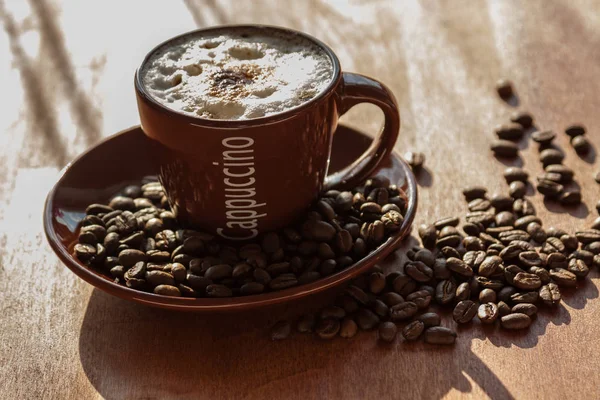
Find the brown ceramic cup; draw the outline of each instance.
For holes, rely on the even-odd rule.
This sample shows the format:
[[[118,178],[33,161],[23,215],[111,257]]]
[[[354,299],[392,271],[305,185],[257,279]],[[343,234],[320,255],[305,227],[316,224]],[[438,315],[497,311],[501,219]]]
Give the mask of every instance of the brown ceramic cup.
[[[215,27],[187,33],[164,42],[150,52],[136,73],[135,86],[142,129],[146,135],[154,141],[160,165],[160,179],[165,188],[169,201],[178,218],[191,226],[234,240],[251,239],[259,234],[280,228],[289,223],[308,207],[323,190],[349,188],[365,180],[392,151],[399,132],[400,118],[396,100],[388,88],[380,82],[358,74],[341,72],[339,60],[330,48],[321,42],[303,33],[276,27],[251,25]],[[308,39],[321,48],[330,57],[333,68],[333,77],[328,87],[311,100],[297,107],[274,115],[246,120],[222,120],[193,117],[168,108],[157,101],[145,89],[140,71],[153,53],[171,45],[183,36],[233,32],[240,30],[268,35],[297,35]],[[383,111],[385,119],[383,127],[370,146],[358,159],[341,171],[327,176],[333,137],[340,116],[358,103],[372,103]]]

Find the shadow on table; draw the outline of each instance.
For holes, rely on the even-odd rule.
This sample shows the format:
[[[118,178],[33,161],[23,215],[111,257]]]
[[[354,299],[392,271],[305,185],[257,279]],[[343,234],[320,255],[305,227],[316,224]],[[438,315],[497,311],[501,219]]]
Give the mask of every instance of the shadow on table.
[[[79,349],[82,366],[90,382],[103,397],[110,399],[127,397],[232,398],[245,396],[253,398],[326,397],[389,397],[394,385],[408,398],[440,398],[453,389],[465,393],[473,391],[468,376],[491,398],[514,398],[506,386],[471,349],[473,340],[489,340],[494,346],[528,348],[535,347],[549,325],[568,325],[571,319],[568,310],[561,304],[555,312],[548,312],[543,307],[530,329],[523,332],[500,332],[498,327],[483,325],[477,322],[457,329],[459,337],[455,346],[447,348],[428,345],[422,342],[406,343],[399,337],[392,345],[380,345],[374,332],[360,333],[353,339],[339,339],[324,343],[313,335],[294,334],[287,340],[275,343],[269,340],[268,328],[281,319],[294,320],[296,316],[327,303],[334,293],[306,303],[233,314],[208,315],[174,312],[137,305],[108,295],[96,289],[90,298],[80,332]],[[565,293],[564,303],[576,309],[583,308],[589,299],[598,297],[597,287],[588,280],[576,294]],[[444,312],[444,325],[454,325],[448,312]],[[396,263],[404,256],[395,254]]]

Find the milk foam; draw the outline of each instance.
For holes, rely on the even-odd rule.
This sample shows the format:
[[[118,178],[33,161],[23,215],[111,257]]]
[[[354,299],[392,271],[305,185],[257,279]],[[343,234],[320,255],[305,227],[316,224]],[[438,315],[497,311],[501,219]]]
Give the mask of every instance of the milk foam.
[[[234,30],[224,34],[209,36],[187,36],[159,50],[152,55],[142,70],[143,83],[147,91],[159,102],[171,109],[193,116],[211,119],[236,120],[252,119],[275,114],[297,107],[314,98],[328,86],[333,76],[333,64],[324,50],[305,38],[289,35],[267,36],[251,30],[247,32]]]

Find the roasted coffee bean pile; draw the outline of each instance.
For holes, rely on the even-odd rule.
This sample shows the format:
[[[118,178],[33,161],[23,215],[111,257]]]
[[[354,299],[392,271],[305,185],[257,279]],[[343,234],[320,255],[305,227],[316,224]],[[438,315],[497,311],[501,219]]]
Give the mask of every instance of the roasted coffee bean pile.
[[[401,189],[380,178],[373,178],[366,181],[365,185],[352,191],[327,191],[297,223],[282,230],[262,235],[255,242],[237,246],[223,242],[211,235],[182,227],[171,212],[162,187],[157,181],[127,187],[107,204],[92,204],[87,209],[81,225],[78,242],[74,247],[74,254],[81,261],[113,277],[115,281],[128,287],[167,296],[206,297],[224,297],[250,295],[279,290],[315,281],[351,265],[365,256],[398,230],[403,222],[408,199]]]
[[[518,167],[507,167],[504,173],[509,193],[488,196],[486,187],[466,187],[463,192],[469,210],[462,221],[457,217],[444,218],[433,223],[419,226],[418,231],[422,244],[407,251],[407,260],[398,271],[385,274],[379,267],[355,280],[336,301],[316,314],[303,317],[296,325],[299,332],[314,332],[323,339],[330,339],[338,335],[345,338],[354,336],[358,330],[378,330],[379,339],[385,342],[394,341],[399,329],[396,324],[403,324],[400,333],[407,342],[423,337],[425,342],[436,344],[453,344],[457,336],[453,329],[440,326],[442,319],[439,314],[427,311],[431,303],[436,304],[438,309],[450,311],[455,324],[469,324],[476,318],[483,324],[498,324],[502,329],[515,330],[529,328],[538,311],[538,307],[556,308],[562,297],[561,291],[577,289],[593,267],[600,268],[600,216],[589,229],[579,231],[572,235],[558,228],[545,228],[532,203],[526,197],[528,172]],[[540,159],[546,168],[544,176],[537,178],[545,186],[538,192],[556,199],[568,206],[581,203],[581,193],[562,189],[549,193],[545,180],[559,184],[573,179],[573,171],[562,165],[563,153],[551,147],[555,134],[550,131],[537,131],[531,136],[541,147]],[[497,156],[510,157],[518,155],[518,146],[513,142],[522,138],[525,130],[533,126],[533,117],[527,112],[516,112],[511,117],[511,123],[495,128],[499,140],[491,145]],[[275,341],[291,334],[290,323],[279,322],[272,334]],[[514,96],[511,82],[499,82],[498,93],[504,99]],[[574,125],[565,131],[571,137],[583,136],[585,129]],[[595,206],[600,214],[600,202]]]

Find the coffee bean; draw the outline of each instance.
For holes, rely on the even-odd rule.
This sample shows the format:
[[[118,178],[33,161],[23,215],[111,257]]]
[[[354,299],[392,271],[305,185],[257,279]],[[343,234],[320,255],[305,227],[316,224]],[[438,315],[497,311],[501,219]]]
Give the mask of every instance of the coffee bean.
[[[381,221],[383,225],[386,232],[394,232],[400,229],[404,219],[401,213],[393,210],[387,212],[381,217]],[[351,241],[349,242],[351,245]],[[340,232],[346,232],[342,231]],[[339,250],[342,251],[344,250]],[[350,238],[351,239],[351,235]]]
[[[394,292],[388,292],[384,294],[379,298],[389,307],[390,307],[400,303],[404,302],[404,298],[400,295]]]
[[[530,234],[531,238],[532,239],[537,243],[543,243],[546,241],[547,237],[546,233],[540,224],[536,222],[530,222],[527,226],[526,231]]]
[[[468,209],[471,211],[485,211],[490,209],[491,208],[491,204],[489,200],[483,199],[475,199],[468,203]]]
[[[449,280],[443,280],[438,283],[436,287],[435,298],[437,303],[441,305],[448,304],[454,300],[456,293],[456,289],[457,289],[456,285],[453,281]]]
[[[118,256],[119,263],[125,267],[129,267],[135,264],[140,261],[145,261],[147,257],[144,253],[138,250],[132,249],[127,249],[120,252]]]
[[[515,181],[517,181],[526,182],[528,178],[528,173],[523,169],[519,167],[509,167],[504,170],[504,176],[506,180],[509,184]]]
[[[532,127],[533,123],[533,117],[529,112],[523,111],[517,111],[512,114],[511,113],[510,119],[511,121],[519,124],[525,129]]]
[[[243,295],[252,295],[259,294],[263,292],[265,288],[264,284],[257,282],[250,282],[243,284],[240,288],[240,294]]]
[[[211,284],[206,287],[206,293],[208,297],[213,297],[217,298],[224,297],[230,297],[232,296],[232,292],[230,288],[224,285],[218,284]]]
[[[453,311],[453,319],[458,323],[462,324],[470,322],[477,313],[477,304],[470,300],[465,300],[458,302]]]
[[[416,283],[409,275],[400,274],[393,280],[392,287],[395,292],[405,296],[411,293],[416,287]]]
[[[539,156],[540,161],[543,163],[544,167],[548,166],[552,164],[561,164],[564,159],[564,154],[560,150],[553,148],[549,148],[542,151]]]
[[[394,341],[395,338],[397,333],[397,329],[396,325],[392,322],[390,321],[386,321],[388,322],[384,322],[380,323],[378,330],[379,335],[379,339],[386,342],[390,342]]]
[[[355,336],[358,330],[358,327],[356,323],[353,319],[349,318],[344,318],[341,323],[339,333],[340,337],[345,338],[351,338]]]
[[[369,289],[371,293],[378,294],[382,292],[385,288],[386,284],[386,282],[384,274],[380,273],[372,273],[369,278]]]
[[[543,261],[540,256],[536,251],[524,251],[526,252],[521,252],[518,257],[519,257],[520,262],[527,267],[538,266],[539,266],[543,265]]]
[[[590,143],[586,137],[582,135],[574,137],[573,137],[570,142],[573,147],[577,153],[577,154],[581,155],[585,155],[589,152],[591,148],[591,144]]]
[[[499,234],[499,238],[502,243],[508,244],[513,241],[527,241],[531,240],[529,235],[526,231],[520,230],[511,230],[509,231],[503,232]]]
[[[574,137],[586,134],[586,130],[584,126],[576,124],[572,125],[571,125],[565,129],[565,133],[569,136]]]
[[[408,341],[413,341],[419,338],[423,332],[425,328],[425,324],[420,320],[415,320],[404,327],[402,331],[402,336]]]
[[[558,285],[554,283],[548,283],[540,288],[539,292],[539,296],[545,304],[549,306],[553,306],[559,303],[561,299],[561,294]]]
[[[503,261],[501,257],[497,256],[489,256],[484,259],[479,267],[478,274],[481,276],[488,277],[494,274],[498,267],[499,268]]]
[[[421,169],[425,161],[425,156],[423,153],[417,152],[408,152],[404,154],[404,157],[406,161],[414,171]]]
[[[471,292],[470,288],[470,284],[468,282],[464,282],[457,286],[455,298],[458,301],[468,300],[470,297]]]
[[[495,127],[495,132],[498,138],[502,140],[511,140],[515,141],[521,139],[524,133],[523,128],[519,123],[511,123],[499,125]]]
[[[562,193],[564,188],[561,184],[551,181],[546,180],[542,180],[537,183],[536,187],[539,193],[550,198],[558,198]]]
[[[536,180],[539,182],[545,180],[554,182],[559,183],[562,181],[562,175],[558,173],[554,172],[545,172],[537,177]]]
[[[360,308],[355,316],[355,320],[358,326],[362,330],[370,330],[374,328],[379,322],[379,317],[374,313],[370,310],[365,308]]]
[[[574,258],[575,259],[581,260],[586,264],[589,266],[593,263],[593,258],[595,253],[592,252],[584,249],[580,249],[582,250],[573,250],[569,257],[570,259]]]
[[[153,287],[160,285],[168,285],[175,286],[175,281],[173,276],[169,273],[162,271],[155,270],[153,271],[147,271],[145,275],[146,281]]]
[[[477,315],[481,322],[486,324],[490,324],[494,322],[498,318],[499,314],[498,306],[492,302],[488,302],[480,305],[477,311]]]
[[[530,290],[539,288],[542,284],[541,279],[537,275],[529,273],[524,272],[520,272],[515,275],[512,284],[516,287],[520,289]]]
[[[157,294],[167,296],[176,297],[180,297],[181,295],[181,291],[175,286],[170,285],[166,284],[161,284],[153,288],[154,293]]]
[[[577,205],[581,203],[582,199],[582,197],[581,192],[577,191],[564,191],[559,197],[559,202],[564,205],[568,206],[573,205]]]
[[[337,335],[340,330],[340,321],[336,319],[332,318],[326,318],[328,319],[323,319],[318,322],[316,326],[315,330],[317,334],[321,339],[328,340],[333,339]]]
[[[595,241],[597,242],[592,242],[585,245],[584,248],[585,250],[590,252],[596,255],[599,254],[600,254],[600,241]]]
[[[518,216],[533,215],[537,214],[533,205],[529,200],[525,199],[515,199],[513,205],[513,212]]]
[[[528,269],[529,273],[537,275],[540,279],[543,284],[549,283],[551,279],[548,270],[545,269],[540,267],[535,267],[535,266]]]
[[[310,224],[309,233],[311,238],[318,241],[322,241],[327,242],[333,239],[336,233],[335,228],[330,224],[324,221],[314,221]]]
[[[419,225],[418,232],[422,242],[423,246],[427,248],[432,248],[435,246],[437,235],[436,229],[434,225]]]
[[[369,301],[369,297],[363,290],[356,286],[352,285],[351,285],[346,288],[345,293],[362,305],[366,305]]]
[[[418,282],[426,282],[430,281],[433,276],[433,270],[423,263],[424,262],[416,261],[415,262],[407,263],[405,266],[405,273]]]
[[[507,211],[512,210],[514,200],[510,197],[503,194],[494,194],[490,199],[491,205],[495,208],[497,212],[502,210]]]
[[[487,226],[494,222],[496,216],[492,213],[487,211],[481,212],[471,212],[467,213],[465,217],[466,221],[471,223],[480,224],[484,226]]]
[[[91,204],[86,208],[85,213],[88,215],[96,215],[104,213],[104,214],[109,213],[113,211],[113,208],[109,206],[100,204]]]
[[[428,312],[420,315],[416,317],[416,320],[421,321],[424,325],[425,328],[436,326],[439,326],[441,322],[441,317],[436,313],[432,312]]]
[[[271,280],[268,284],[269,288],[273,290],[280,290],[295,286],[298,284],[297,276],[292,273],[284,273]]]
[[[553,173],[561,175],[561,182],[568,183],[572,181],[574,175],[574,171],[568,167],[560,164],[553,164],[544,167],[545,173]]]
[[[569,261],[567,270],[572,273],[578,278],[581,279],[586,277],[589,273],[589,268],[588,266],[583,260],[579,259],[571,259]]]
[[[517,304],[512,308],[511,312],[514,313],[521,313],[526,315],[530,317],[532,317],[536,314],[538,310],[536,306],[532,304],[526,303],[520,303],[522,304]]]
[[[558,268],[554,268],[549,271],[551,277],[554,282],[560,286],[570,287],[574,287],[577,283],[577,279],[576,275],[572,272],[565,269]]]
[[[565,255],[561,253],[557,252],[553,252],[548,255],[547,261],[546,259],[546,264],[548,268],[566,268],[568,264],[568,261]]]
[[[424,340],[426,343],[433,344],[449,345],[454,343],[456,339],[457,335],[454,331],[448,328],[439,326],[435,326],[426,329],[424,333]]]
[[[486,192],[487,194],[487,189],[483,187],[479,186],[472,186],[465,188],[462,192],[467,202],[477,198],[485,198]]]
[[[502,139],[493,141],[491,147],[490,147],[496,157],[505,157],[509,158],[516,157],[518,153],[518,146],[514,143],[510,141],[506,140],[500,140]]]
[[[432,299],[432,294],[425,290],[419,290],[410,294],[406,298],[407,301],[415,303],[419,309],[423,309],[427,308],[430,304]]]
[[[496,90],[498,94],[503,100],[507,100],[513,97],[514,93],[513,89],[512,84],[509,80],[503,79],[501,79],[496,82]]]
[[[455,257],[451,257],[446,260],[446,267],[451,271],[463,277],[467,278],[473,276],[473,269],[460,259]]]
[[[600,241],[600,230],[592,229],[587,229],[589,230],[578,231],[575,235],[579,242],[585,245],[593,242]]]
[[[446,226],[440,230],[438,237],[441,238],[443,238],[451,236],[455,236],[459,235],[459,232],[457,228],[452,226]]]
[[[531,291],[533,292],[516,293],[512,295],[510,300],[514,303],[516,304],[521,303],[535,303],[538,299],[539,295],[538,292],[537,292]]]
[[[418,308],[416,304],[407,300],[406,302],[400,303],[395,305],[390,308],[390,318],[395,321],[404,320],[410,318],[415,315],[418,310]]]
[[[452,247],[446,246],[447,247],[442,247],[440,251],[444,257],[448,258],[452,257],[457,258],[461,258],[461,256],[460,252],[456,249]]]
[[[483,289],[479,294],[479,299],[480,303],[495,303],[497,298],[497,295],[495,291],[491,289]]]
[[[507,315],[506,315],[501,318],[501,326],[506,329],[516,330],[520,329],[524,329],[529,327],[531,323],[531,319],[528,315],[521,313],[512,313]]]
[[[537,131],[532,134],[532,140],[538,143],[543,146],[549,146],[552,142],[556,136],[555,132],[554,132],[550,130],[546,130],[542,131]]]
[[[457,217],[447,217],[436,221],[433,225],[434,225],[436,229],[440,230],[447,226],[451,226],[454,227],[458,226],[459,222],[459,218]]]

